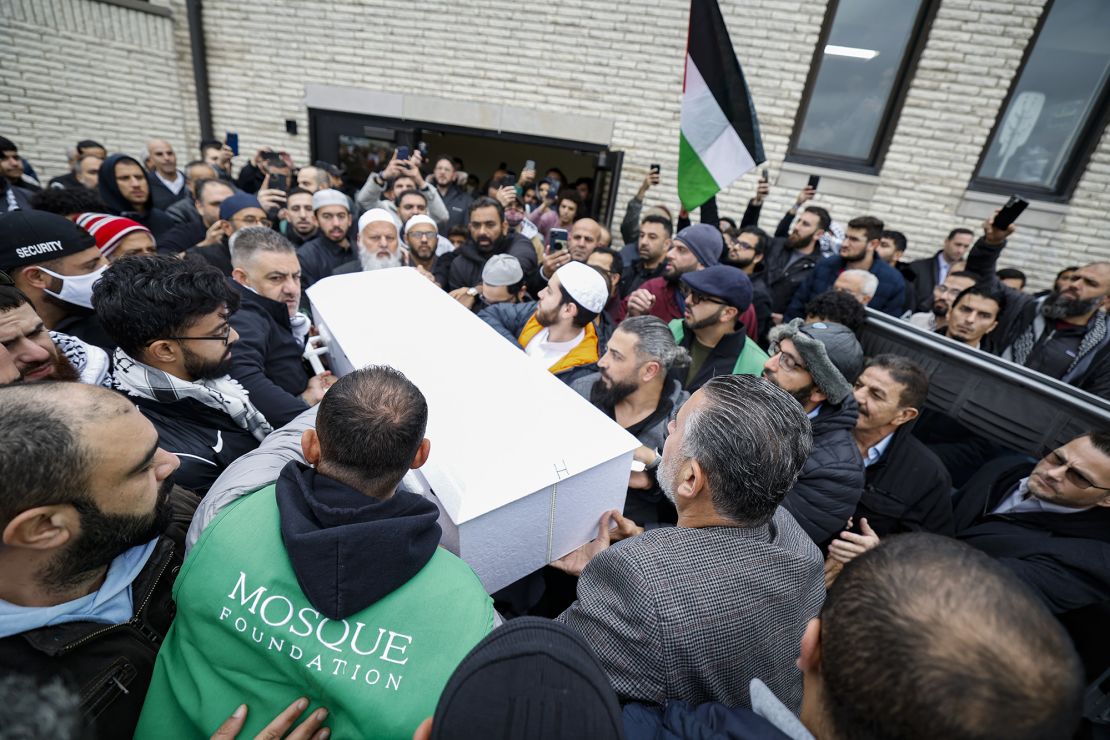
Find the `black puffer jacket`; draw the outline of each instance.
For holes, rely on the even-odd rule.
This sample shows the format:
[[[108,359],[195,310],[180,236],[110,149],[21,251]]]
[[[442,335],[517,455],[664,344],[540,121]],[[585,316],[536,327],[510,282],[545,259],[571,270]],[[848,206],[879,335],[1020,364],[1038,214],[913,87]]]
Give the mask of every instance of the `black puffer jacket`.
[[[858,407],[853,397],[848,396],[839,407],[826,402],[812,421],[813,448],[794,487],[787,495],[782,504],[794,517],[815,543],[822,547],[842,530],[856,509],[863,492],[865,481],[865,471],[862,457],[851,434],[858,418]]]

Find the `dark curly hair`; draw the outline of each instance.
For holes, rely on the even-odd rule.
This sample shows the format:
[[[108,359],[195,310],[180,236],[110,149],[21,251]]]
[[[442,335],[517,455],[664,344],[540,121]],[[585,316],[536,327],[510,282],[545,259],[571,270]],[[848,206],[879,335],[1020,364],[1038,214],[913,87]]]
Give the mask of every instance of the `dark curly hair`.
[[[137,258],[126,258],[113,263],[95,285],[92,300],[98,318],[106,331],[122,350],[135,359],[139,359],[144,349],[158,339],[180,335],[203,317],[224,306],[232,313],[239,308],[240,298],[219,270],[203,262],[162,256]]]
[[[866,319],[866,313],[864,308],[855,297],[848,293],[831,289],[816,296],[805,305],[804,314],[805,318],[816,317],[828,322],[838,323],[848,328],[857,335],[862,328]]]

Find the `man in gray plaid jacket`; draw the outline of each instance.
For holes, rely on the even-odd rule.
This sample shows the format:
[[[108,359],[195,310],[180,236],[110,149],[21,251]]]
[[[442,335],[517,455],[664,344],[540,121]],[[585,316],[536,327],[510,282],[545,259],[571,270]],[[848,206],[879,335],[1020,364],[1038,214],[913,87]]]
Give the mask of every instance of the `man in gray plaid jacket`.
[[[819,550],[780,503],[794,483],[811,447],[810,422],[791,395],[757,377],[716,376],[693,395],[671,423],[657,476],[662,490],[677,505],[678,526],[651,530],[609,547],[610,540],[642,532],[614,512],[603,517],[598,538],[554,564],[580,576],[577,600],[558,619],[580,632],[597,652],[621,701],[657,703],[672,699],[750,707],[749,682],[758,677],[793,711],[799,710],[802,696],[802,677],[796,665],[798,642],[809,620],[818,614],[824,597],[823,562]],[[620,526],[610,533],[611,514]]]

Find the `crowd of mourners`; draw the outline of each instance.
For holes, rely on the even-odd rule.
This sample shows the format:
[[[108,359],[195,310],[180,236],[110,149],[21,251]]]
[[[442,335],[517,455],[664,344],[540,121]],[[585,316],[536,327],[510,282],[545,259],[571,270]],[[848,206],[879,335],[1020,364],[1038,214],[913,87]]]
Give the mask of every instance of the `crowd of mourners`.
[[[71,170],[46,182],[10,139],[0,137],[0,737],[585,738],[1064,738],[1080,727],[1085,687],[1110,666],[1104,623],[1110,598],[1110,429],[1091,429],[1032,460],[926,406],[930,375],[910,356],[865,353],[860,338],[872,308],[933,336],[1110,399],[1110,262],[1093,262],[1033,278],[1053,288],[1032,293],[1021,270],[999,267],[1016,226],[955,224],[932,256],[906,262],[907,238],[875,215],[832,214],[808,185],[770,232],[759,225],[771,185],[763,179],[739,219],[722,215],[712,198],[693,216],[650,197],[661,176],[653,167],[613,232],[597,219],[595,183],[551,169],[497,167],[484,183],[455,156],[402,147],[370,165],[365,181],[326,161],[298,167],[288,153],[268,148],[240,157],[223,141],[207,140],[183,167],[171,142],[152,137],[138,157],[84,139],[69,151]],[[436,494],[411,492],[402,480],[429,459],[428,404],[419,387],[387,364],[335,375],[318,351],[308,287],[331,276],[386,269],[415,270],[638,440],[623,509],[603,514],[593,541],[490,595],[467,563]],[[544,412],[521,397],[518,424],[542,423]],[[498,451],[475,439],[472,453],[497,466]],[[436,342],[434,316],[411,339]],[[426,314],[398,304],[395,317]]]

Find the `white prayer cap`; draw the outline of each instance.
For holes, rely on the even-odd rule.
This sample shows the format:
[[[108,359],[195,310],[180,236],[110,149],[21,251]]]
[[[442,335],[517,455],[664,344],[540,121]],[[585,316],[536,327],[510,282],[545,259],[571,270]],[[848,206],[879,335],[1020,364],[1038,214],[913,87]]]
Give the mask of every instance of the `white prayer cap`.
[[[406,232],[416,226],[422,224],[428,225],[435,229],[439,229],[436,223],[432,218],[424,214],[416,214],[409,218],[404,227]]]
[[[491,286],[509,286],[517,284],[523,280],[523,271],[518,259],[514,255],[504,254],[495,254],[486,261],[482,274],[482,283]]]
[[[334,189],[322,189],[315,192],[312,197],[312,206],[314,211],[326,206],[335,205],[341,206],[350,211],[350,203],[346,195],[339,191]]]
[[[555,272],[555,277],[558,277],[561,285],[576,302],[591,312],[600,313],[604,308],[609,299],[608,290],[605,278],[595,269],[584,263],[572,261],[564,265]]]
[[[358,224],[358,230],[360,234],[367,225],[376,222],[387,222],[393,225],[399,232],[400,228],[399,220],[395,215],[384,209],[380,208],[374,208],[362,214],[359,219]]]

